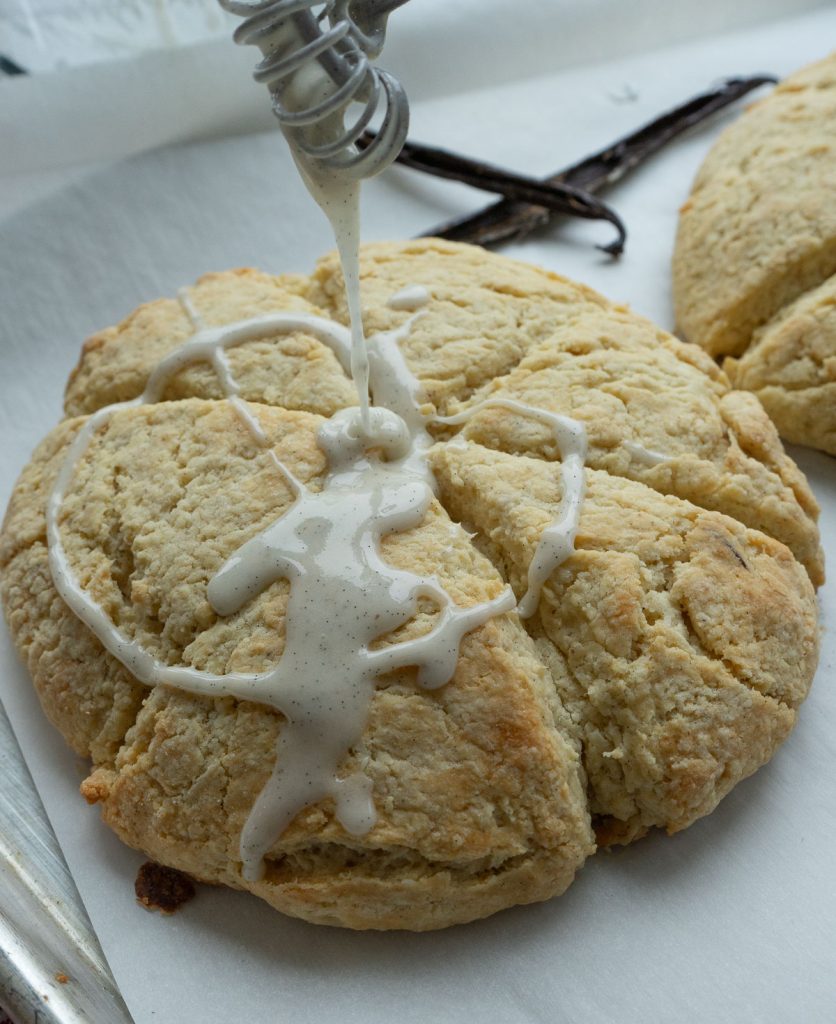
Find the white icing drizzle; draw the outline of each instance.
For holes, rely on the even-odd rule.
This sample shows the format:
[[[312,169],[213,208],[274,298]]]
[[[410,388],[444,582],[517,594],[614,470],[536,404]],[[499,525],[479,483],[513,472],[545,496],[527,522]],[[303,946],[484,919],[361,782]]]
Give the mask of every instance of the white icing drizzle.
[[[640,463],[650,467],[662,464],[671,461],[671,456],[666,455],[657,451],[647,448],[635,442],[629,441],[623,441],[623,446],[633,458]]]
[[[347,371],[350,359],[349,335],[345,327],[325,318],[303,313],[276,312],[218,327],[204,327],[158,363],[149,377],[142,399],[145,404],[160,401],[171,377],[192,363],[203,361],[209,362],[217,373],[223,388],[233,395],[237,395],[240,389],[232,376],[224,350],[252,341],[298,331],[308,334],[330,347]]]
[[[409,317],[400,327],[373,335],[368,341],[371,391],[375,405],[388,409],[398,415],[406,424],[411,436],[411,447],[406,459],[413,472],[424,477],[435,492],[435,480],[425,458],[426,452],[435,442],[427,430],[428,420],[420,410],[421,384],[410,370],[398,344],[409,334],[413,325],[423,314],[419,312]]]
[[[302,808],[330,796],[335,799],[337,818],[350,833],[364,834],[376,821],[370,781],[361,771],[339,780],[336,772],[363,732],[369,704],[381,674],[416,665],[418,683],[428,689],[444,685],[454,673],[462,637],[492,617],[515,608],[510,587],[491,600],[465,609],[455,604],[436,579],[393,568],[381,558],[378,545],[383,535],[416,527],[422,522],[433,498],[426,471],[416,460],[414,436],[424,441],[424,421],[406,399],[413,393],[393,336],[371,340],[380,393],[409,412],[410,424],[388,408],[371,408],[365,424],[358,408],[342,410],[321,426],[317,440],[328,457],[329,471],[321,491],[311,492],[269,451],[297,499],[286,513],[236,551],[209,583],[208,600],[219,615],[233,615],[274,581],[286,578],[290,583],[284,652],[275,668],[259,674],[217,674],[163,664],[113,624],[75,578],[62,543],[59,524],[63,500],[77,464],[97,429],[117,410],[160,399],[171,376],[197,360],[213,364],[235,410],[260,445],[267,441],[257,418],[240,397],[225,354],[226,348],[284,331],[305,330],[331,346],[346,361],[346,329],[315,317],[278,313],[222,327],[203,328],[155,367],[141,398],[105,407],[90,417],[71,444],[47,504],[47,525],[50,567],[59,595],[114,656],[145,685],[165,684],[196,694],[256,701],[273,707],[287,718],[278,738],[276,763],[244,826],[240,849],[244,877],[254,881],[264,874],[264,854]],[[434,627],[426,636],[372,651],[371,643],[414,618],[420,597],[432,599],[441,609]],[[186,312],[198,323],[197,313],[184,301]]]
[[[360,227],[359,214],[360,184],[348,168],[333,168],[306,154],[296,141],[292,130],[285,130],[285,137],[300,174],[310,194],[326,216],[334,233],[343,273],[350,321],[351,341],[350,361],[351,375],[357,389],[362,423],[366,431],[369,425],[369,366],[361,316],[359,255]],[[343,92],[317,59],[300,59],[288,72],[281,102],[287,111],[302,115],[324,101],[331,100]],[[252,37],[266,58],[275,58],[276,54],[305,53],[310,41],[303,38],[295,19],[289,16],[276,23],[268,19]],[[313,124],[305,121],[307,145],[317,147],[322,155],[345,147],[344,103],[337,103],[330,115],[317,119]]]
[[[305,159],[300,153],[294,153],[295,158],[310,192],[329,220],[335,237],[344,279],[351,331],[350,372],[357,391],[363,425],[367,430],[369,419],[369,357],[363,329],[360,288],[359,241],[359,183],[342,177]]]
[[[387,302],[387,306],[393,310],[417,311],[427,305],[431,299],[431,295],[427,288],[421,285],[409,285],[392,295]]]
[[[492,398],[479,403],[455,416],[433,418],[433,422],[455,425],[463,424],[479,411],[489,407],[499,407],[540,420],[552,429],[561,455],[561,473],[564,492],[558,517],[542,533],[528,570],[528,587],[516,610],[522,618],[531,617],[537,609],[543,585],[573,551],[585,490],[584,464],[587,451],[586,429],[580,421],[526,404],[512,398]],[[420,383],[409,368],[399,346],[421,315],[419,311],[394,330],[379,333],[368,341],[371,370],[371,386],[374,403],[397,413],[408,426],[412,435],[412,459],[418,471],[422,465],[429,474],[423,455],[434,442],[427,430],[428,419],[420,412]],[[430,301],[432,295],[421,285],[409,285],[390,297],[386,305],[393,309],[419,309]],[[466,447],[468,442],[462,437],[447,443],[457,447]]]
[[[462,450],[467,450],[471,443],[463,434],[459,433],[450,438],[446,443],[447,449]]]
[[[177,291],[178,300],[191,323],[194,329],[198,331],[204,327],[204,322],[202,318],[193,303],[187,287],[182,287]]]
[[[563,494],[557,518],[543,531],[528,569],[527,589],[518,606],[520,618],[528,618],[534,614],[538,606],[543,585],[553,573],[573,552],[585,490],[584,462],[587,450],[586,428],[580,421],[525,404],[511,398],[491,398],[477,404],[457,415],[438,418],[438,422],[453,425],[462,424],[484,408],[499,407],[539,420],[551,428],[560,451]]]
[[[277,578],[290,580],[286,645],[280,661],[272,672],[248,680],[249,698],[270,704],[289,718],[279,737],[276,767],[258,798],[242,835],[241,848],[245,877],[257,877],[264,853],[301,809],[330,795],[336,799],[338,818],[349,833],[363,834],[376,819],[369,781],[361,774],[339,783],[335,775],[348,750],[361,737],[378,676],[392,670],[417,664],[419,684],[429,688],[446,684],[455,670],[461,637],[494,615],[514,608],[514,596],[507,590],[494,600],[466,609],[457,607],[435,579],[393,568],[381,559],[378,544],[383,535],[416,527],[424,520],[433,493],[398,460],[410,447],[405,424],[387,410],[372,408],[370,415],[371,434],[364,435],[358,409],[342,410],[322,426],[318,439],[329,458],[330,471],[321,492],[303,491],[294,506],[270,527],[241,547],[211,581],[207,596],[218,614],[231,615]],[[377,651],[368,650],[372,641],[413,619],[420,597],[430,597],[443,609],[434,630],[422,637]],[[381,450],[388,462],[368,453],[370,447]],[[237,696],[244,696],[236,679]]]

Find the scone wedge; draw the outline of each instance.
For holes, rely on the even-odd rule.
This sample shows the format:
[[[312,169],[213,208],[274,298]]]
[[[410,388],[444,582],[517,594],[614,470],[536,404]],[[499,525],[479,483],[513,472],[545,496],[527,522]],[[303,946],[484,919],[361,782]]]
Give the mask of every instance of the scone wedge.
[[[623,842],[658,827],[675,833],[711,811],[733,786],[765,763],[791,730],[817,664],[818,640],[816,609],[806,572],[783,546],[733,520],[591,469],[574,554],[552,577],[544,589],[537,614],[526,625],[570,715],[582,748],[591,806],[600,843]],[[558,513],[563,488],[553,466],[541,460],[504,454],[471,442],[466,448],[440,446],[431,453],[442,499],[453,515],[462,518],[520,593],[540,533]]]

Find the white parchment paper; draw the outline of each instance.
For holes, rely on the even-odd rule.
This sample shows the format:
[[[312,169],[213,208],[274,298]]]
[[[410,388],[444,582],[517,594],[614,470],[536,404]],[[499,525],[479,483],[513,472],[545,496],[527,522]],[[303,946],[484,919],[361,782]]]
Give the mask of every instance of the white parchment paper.
[[[653,836],[624,851],[593,857],[566,895],[548,904],[505,912],[487,921],[429,935],[351,934],[290,921],[246,895],[207,889],[171,920],[143,912],[133,901],[133,877],[141,858],[120,845],[76,793],[84,769],[44,719],[4,631],[0,632],[0,691],[62,847],[122,992],[138,1024],[153,1022],[361,1022],[577,1022],[831,1022],[836,1016],[836,886],[833,868],[836,698],[834,692],[836,594],[831,583],[821,593],[825,634],[820,672],[795,733],[767,768],[736,788],[715,813],[676,837]],[[4,223],[0,231],[0,504],[35,443],[59,418],[62,387],[84,336],[208,270],[250,264],[272,271],[306,270],[331,243],[325,223],[303,193],[277,132],[162,149],[108,166]],[[782,74],[827,52],[836,37],[836,11],[830,8],[787,21],[572,71],[424,101],[413,92],[413,136],[538,174],[570,162],[724,76],[766,70]],[[610,194],[630,229],[626,255],[616,264],[592,246],[610,237],[605,224],[573,225],[505,252],[579,278],[670,327],[669,264],[676,214],[694,172],[719,128],[720,121],[675,145]],[[473,191],[394,170],[366,188],[364,225],[367,238],[406,237],[482,202]],[[836,559],[836,460],[798,450],[821,503],[825,549]]]

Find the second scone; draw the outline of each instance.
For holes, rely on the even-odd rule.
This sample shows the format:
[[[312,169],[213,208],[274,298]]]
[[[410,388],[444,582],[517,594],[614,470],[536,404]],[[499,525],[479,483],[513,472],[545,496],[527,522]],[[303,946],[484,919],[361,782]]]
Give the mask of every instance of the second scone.
[[[836,454],[836,222],[836,53],[789,76],[770,95],[754,104],[723,132],[703,163],[681,212],[673,263],[673,290],[677,323],[685,337],[715,356],[727,356],[723,366],[736,387],[756,393],[786,440]]]

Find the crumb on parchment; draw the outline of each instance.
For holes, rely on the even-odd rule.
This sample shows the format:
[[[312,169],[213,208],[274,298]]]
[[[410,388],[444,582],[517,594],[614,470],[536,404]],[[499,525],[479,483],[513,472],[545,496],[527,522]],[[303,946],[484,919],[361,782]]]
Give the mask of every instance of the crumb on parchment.
[[[165,914],[173,914],[185,903],[194,897],[196,890],[192,879],[184,873],[148,860],[140,867],[135,880],[135,889],[137,901],[149,910],[158,910]]]

